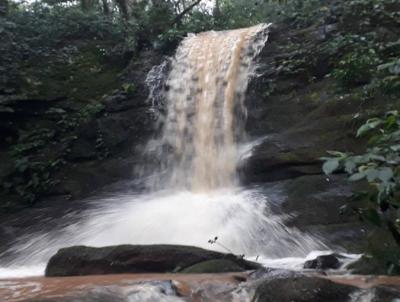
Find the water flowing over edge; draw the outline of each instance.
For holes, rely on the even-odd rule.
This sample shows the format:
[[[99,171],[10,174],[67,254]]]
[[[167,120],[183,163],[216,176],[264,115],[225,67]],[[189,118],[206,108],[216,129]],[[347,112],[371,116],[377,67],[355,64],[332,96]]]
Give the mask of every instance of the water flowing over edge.
[[[153,244],[157,243],[193,245],[205,248],[238,254],[257,260],[269,266],[278,267],[300,268],[310,251],[328,249],[321,241],[294,228],[287,228],[284,223],[287,217],[272,213],[266,195],[256,188],[240,188],[235,177],[236,164],[242,155],[237,141],[243,140],[242,124],[247,112],[243,104],[248,82],[255,70],[255,58],[264,46],[268,36],[268,25],[263,24],[252,28],[221,32],[211,32],[192,35],[184,40],[178,50],[167,82],[169,89],[167,93],[168,112],[164,122],[164,129],[159,145],[162,165],[151,179],[157,180],[149,185],[151,192],[144,194],[119,193],[111,197],[97,199],[92,208],[80,214],[78,221],[58,230],[38,232],[18,238],[14,246],[0,256],[0,278],[16,276],[42,275],[47,261],[59,248],[74,245],[100,246],[122,244]],[[152,70],[155,74],[150,77],[158,83],[159,78],[157,74],[166,71],[164,66]],[[209,240],[218,237],[217,242],[210,246]]]
[[[246,118],[246,109],[244,105],[244,99],[249,80],[254,74],[256,68],[255,59],[263,48],[268,38],[269,30],[269,24],[262,24],[252,27],[220,32],[211,31],[189,36],[182,41],[171,64],[170,72],[166,84],[167,113],[165,117],[163,130],[161,136],[156,144],[157,156],[161,162],[159,175],[167,176],[151,178],[155,181],[149,184],[150,191],[167,188],[185,189],[201,192],[205,192],[226,187],[233,187],[237,184],[236,175],[236,165],[238,161],[238,141],[243,140],[244,134],[244,125]],[[151,76],[150,79],[157,79],[157,76]],[[158,98],[152,95],[153,102]],[[161,64],[159,70],[165,65]]]

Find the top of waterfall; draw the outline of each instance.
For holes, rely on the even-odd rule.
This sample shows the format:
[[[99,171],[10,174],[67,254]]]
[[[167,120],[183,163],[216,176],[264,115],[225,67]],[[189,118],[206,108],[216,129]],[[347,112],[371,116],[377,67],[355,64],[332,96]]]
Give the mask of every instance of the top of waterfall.
[[[249,27],[245,27],[232,29],[228,29],[219,31],[211,30],[212,31],[207,31],[196,33],[188,33],[186,37],[187,38],[193,37],[196,36],[203,34],[209,33],[213,33],[222,34],[228,32],[240,31],[252,29],[260,29],[257,31],[261,31],[269,29],[269,27],[273,24],[271,23],[262,23]]]

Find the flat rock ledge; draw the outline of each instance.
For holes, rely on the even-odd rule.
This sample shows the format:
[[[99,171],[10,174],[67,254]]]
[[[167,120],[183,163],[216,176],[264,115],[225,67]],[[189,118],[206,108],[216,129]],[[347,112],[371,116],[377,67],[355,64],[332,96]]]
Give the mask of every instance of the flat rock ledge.
[[[96,275],[132,273],[208,273],[239,272],[260,269],[260,265],[243,259],[234,255],[211,251],[196,247],[189,246],[169,245],[120,245],[116,246],[98,247],[76,246],[60,249],[49,261],[46,268],[45,275],[49,277]]]

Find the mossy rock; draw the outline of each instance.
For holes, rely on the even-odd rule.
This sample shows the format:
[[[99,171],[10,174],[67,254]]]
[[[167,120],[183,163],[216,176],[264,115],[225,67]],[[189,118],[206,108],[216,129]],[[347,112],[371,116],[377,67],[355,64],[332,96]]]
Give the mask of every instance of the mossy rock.
[[[400,254],[400,249],[389,231],[383,227],[379,228],[374,227],[367,239],[367,243],[364,249],[367,254],[363,255],[360,259],[353,263],[348,267],[354,274],[370,275],[383,274],[400,275],[400,268],[399,264]]]
[[[383,265],[376,259],[370,256],[362,256],[361,258],[356,261],[352,263],[347,267],[352,273],[362,275],[386,274],[386,272]]]
[[[182,273],[192,274],[207,273],[214,273],[237,272],[241,272],[246,270],[242,267],[236,263],[230,260],[226,259],[217,259],[213,260],[210,260],[198,263],[186,268],[179,272]]]

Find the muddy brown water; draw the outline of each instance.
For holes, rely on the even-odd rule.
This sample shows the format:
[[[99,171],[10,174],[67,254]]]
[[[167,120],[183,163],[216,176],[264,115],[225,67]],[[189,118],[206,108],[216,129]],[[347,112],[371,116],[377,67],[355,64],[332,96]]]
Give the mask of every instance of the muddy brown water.
[[[228,290],[234,288],[241,282],[247,279],[248,273],[224,273],[220,274],[128,274],[87,276],[65,277],[38,277],[14,279],[4,279],[0,280],[0,302],[6,302],[27,301],[33,299],[42,299],[73,296],[74,294],[97,288],[102,288],[110,286],[119,288],[122,292],[130,287],[144,282],[159,281],[171,281],[178,296],[182,297],[194,302],[199,301],[202,294],[200,290],[210,285]]]
[[[249,278],[250,272],[245,272],[241,273],[201,274],[130,274],[108,275],[63,277],[37,277],[14,279],[4,279],[0,280],[0,301],[15,302],[36,300],[37,299],[52,299],[73,297],[91,290],[109,288],[119,289],[117,292],[124,294],[136,286],[141,284],[155,282],[170,282],[174,289],[175,293],[174,297],[178,297],[176,301],[188,301],[192,302],[205,301],[219,301],[218,297],[222,293],[231,291],[238,287],[240,283],[244,282]],[[400,287],[400,277],[380,276],[338,275],[334,275],[326,276],[318,274],[311,274],[311,275],[330,280],[336,283],[350,285],[362,289],[369,289],[377,286]]]

